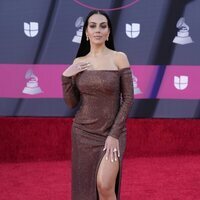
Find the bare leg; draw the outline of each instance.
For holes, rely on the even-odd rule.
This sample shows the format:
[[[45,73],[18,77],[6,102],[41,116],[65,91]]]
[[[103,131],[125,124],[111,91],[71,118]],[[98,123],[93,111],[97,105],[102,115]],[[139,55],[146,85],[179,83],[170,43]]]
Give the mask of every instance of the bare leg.
[[[100,200],[116,200],[115,187],[116,179],[119,169],[119,162],[118,160],[113,162],[112,163],[110,159],[108,160],[106,160],[105,156],[104,156],[100,164],[99,169],[97,175],[97,187]]]

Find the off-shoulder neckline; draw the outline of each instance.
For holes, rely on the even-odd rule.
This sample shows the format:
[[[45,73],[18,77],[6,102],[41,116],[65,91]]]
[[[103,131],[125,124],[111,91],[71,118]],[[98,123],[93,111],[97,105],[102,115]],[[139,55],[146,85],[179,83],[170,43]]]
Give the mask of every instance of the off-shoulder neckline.
[[[96,69],[90,70],[85,70],[82,72],[86,71],[89,72],[87,71],[92,71],[96,72],[101,71],[99,72],[103,71],[101,72],[105,71],[112,72],[121,72],[127,69],[130,69],[130,67],[126,67],[121,69],[115,70],[111,70],[107,69],[109,70],[103,69],[99,69],[101,70]]]
[[[131,69],[130,67],[126,67],[118,70],[85,70],[81,72],[116,72],[121,73],[126,70]],[[71,75],[70,77],[64,76],[62,73],[62,76],[68,78],[72,77]]]

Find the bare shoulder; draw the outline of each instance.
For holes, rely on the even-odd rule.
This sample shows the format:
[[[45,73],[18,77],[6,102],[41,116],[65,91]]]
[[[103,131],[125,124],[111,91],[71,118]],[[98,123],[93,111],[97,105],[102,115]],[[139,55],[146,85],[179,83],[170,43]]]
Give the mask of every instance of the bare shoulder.
[[[73,64],[78,64],[76,63],[84,62],[85,58],[85,56],[81,57],[78,57],[74,59]]]
[[[129,61],[127,55],[123,52],[115,51],[114,54],[114,61],[116,65],[118,68],[118,69],[129,68],[130,66]]]

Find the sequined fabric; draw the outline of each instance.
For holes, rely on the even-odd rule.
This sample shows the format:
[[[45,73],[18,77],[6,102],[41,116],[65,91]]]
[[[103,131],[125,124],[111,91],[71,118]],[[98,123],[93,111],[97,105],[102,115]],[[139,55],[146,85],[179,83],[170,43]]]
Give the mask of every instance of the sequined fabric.
[[[125,68],[119,71],[109,70],[86,70],[73,77],[68,77],[62,76],[62,82],[64,98],[67,105],[74,108],[80,101],[80,107],[76,114],[73,122],[72,135],[72,200],[97,200],[98,198],[96,186],[96,178],[99,165],[104,154],[103,149],[106,137],[109,135],[118,139],[120,144],[120,151],[121,155],[120,160],[120,168],[116,184],[116,191],[117,199],[119,200],[120,196],[121,165],[122,159],[126,144],[126,129],[125,125],[128,114],[133,102],[133,92],[132,77],[130,68]]]

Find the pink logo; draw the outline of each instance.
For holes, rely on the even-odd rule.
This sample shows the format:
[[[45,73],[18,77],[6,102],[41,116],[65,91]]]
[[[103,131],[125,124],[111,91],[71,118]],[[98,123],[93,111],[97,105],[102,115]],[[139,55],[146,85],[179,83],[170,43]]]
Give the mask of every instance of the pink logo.
[[[75,0],[73,1],[80,5],[87,8],[94,10],[98,10],[111,11],[120,10],[130,7],[135,4],[139,2],[139,0],[124,0],[124,4],[126,4],[120,7],[116,7],[110,8],[109,7],[112,1],[118,1],[116,0],[109,0],[111,1],[106,0],[107,4],[108,4],[107,8],[103,8],[97,7],[92,5],[92,3],[88,4],[90,3],[83,2],[86,0]],[[95,4],[94,2],[93,4]]]

